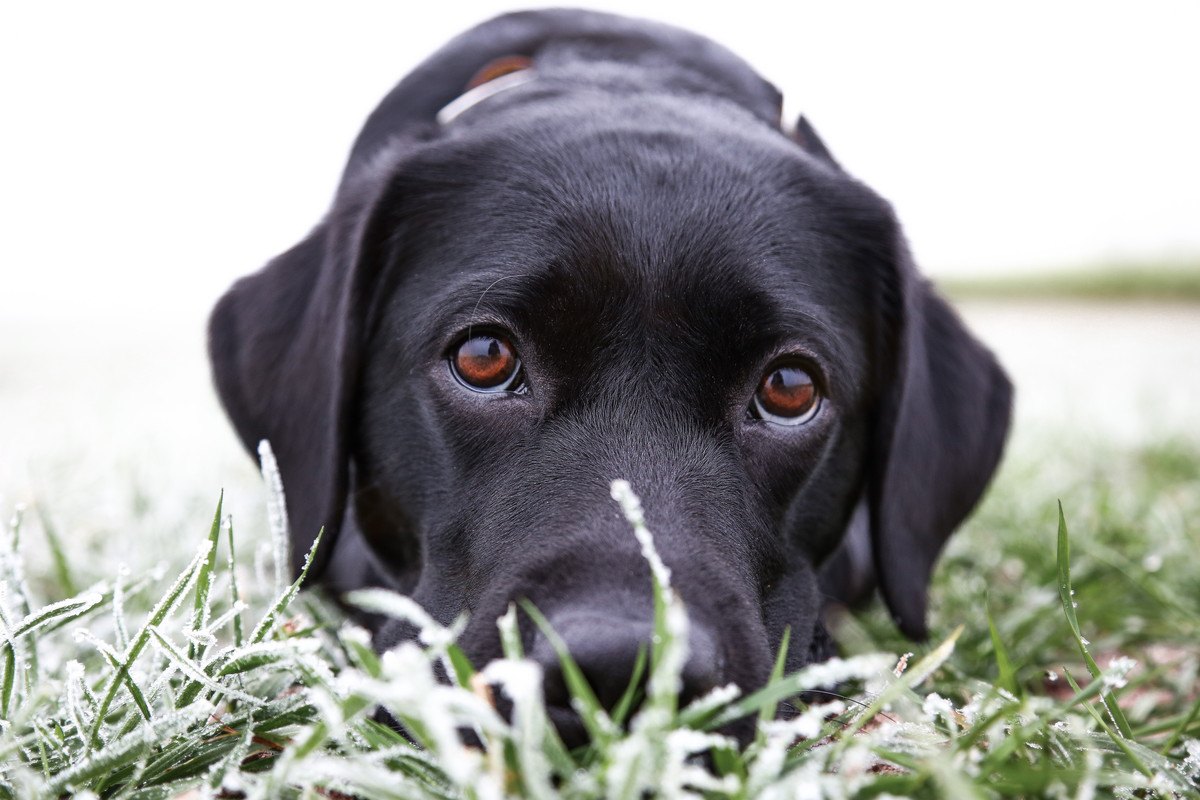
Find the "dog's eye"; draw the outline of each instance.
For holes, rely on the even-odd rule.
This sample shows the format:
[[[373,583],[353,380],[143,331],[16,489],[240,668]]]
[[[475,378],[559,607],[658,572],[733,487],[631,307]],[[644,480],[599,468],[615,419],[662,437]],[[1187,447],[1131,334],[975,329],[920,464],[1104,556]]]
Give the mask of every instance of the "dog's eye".
[[[451,372],[464,386],[474,391],[491,393],[506,392],[518,392],[523,389],[521,363],[515,350],[507,339],[496,335],[485,334],[472,336],[464,340],[455,350],[449,360]]]
[[[795,365],[782,365],[774,368],[763,377],[752,400],[751,411],[756,418],[783,425],[799,425],[809,421],[816,415],[820,405],[820,396],[812,377],[802,368]]]

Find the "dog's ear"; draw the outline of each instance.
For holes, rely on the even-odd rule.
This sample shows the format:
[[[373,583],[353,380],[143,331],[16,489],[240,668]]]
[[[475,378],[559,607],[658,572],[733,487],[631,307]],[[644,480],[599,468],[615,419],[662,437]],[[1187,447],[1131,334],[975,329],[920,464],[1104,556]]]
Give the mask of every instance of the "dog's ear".
[[[894,248],[895,269],[883,290],[884,317],[894,339],[891,377],[887,377],[877,419],[868,486],[872,544],[876,573],[882,593],[896,623],[907,636],[920,639],[926,636],[927,587],[937,557],[946,540],[979,500],[1000,459],[1010,422],[1012,385],[991,352],[970,334],[956,314],[917,273],[906,245],[897,232]]]
[[[800,115],[791,134],[791,138],[799,147],[810,155],[828,164],[836,169],[841,170],[840,166],[814,128],[806,117]]]
[[[373,230],[385,221],[380,197],[388,187],[382,184],[342,192],[330,215],[305,240],[267,264],[258,272],[237,281],[219,301],[209,320],[209,352],[218,394],[245,447],[255,456],[259,441],[267,439],[273,448],[284,484],[292,543],[293,568],[298,571],[320,528],[326,531],[309,576],[314,578],[327,566],[343,515],[347,488],[347,410],[357,378],[360,337],[367,291],[374,267],[383,260],[384,231]]]

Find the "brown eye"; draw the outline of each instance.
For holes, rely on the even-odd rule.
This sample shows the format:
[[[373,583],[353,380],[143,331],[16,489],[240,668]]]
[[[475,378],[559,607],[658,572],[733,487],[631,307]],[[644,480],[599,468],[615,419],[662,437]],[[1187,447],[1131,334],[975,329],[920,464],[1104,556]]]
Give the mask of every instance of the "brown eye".
[[[786,365],[777,367],[765,375],[757,389],[752,402],[752,412],[760,419],[783,425],[800,425],[810,420],[815,416],[820,404],[820,397],[815,384],[808,372],[798,366]]]
[[[491,393],[515,391],[521,391],[521,364],[514,348],[505,338],[493,335],[477,335],[466,339],[459,345],[450,358],[450,368],[455,377],[466,387],[474,391]]]

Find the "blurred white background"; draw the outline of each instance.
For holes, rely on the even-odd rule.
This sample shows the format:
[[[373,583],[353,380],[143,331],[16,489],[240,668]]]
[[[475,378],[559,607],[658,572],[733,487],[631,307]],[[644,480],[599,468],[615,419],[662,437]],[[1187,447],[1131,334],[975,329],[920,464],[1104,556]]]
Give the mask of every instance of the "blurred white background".
[[[249,3],[5,3],[0,9],[0,490],[22,494],[61,487],[60,471],[90,459],[92,481],[121,480],[116,453],[149,483],[196,481],[195,490],[212,488],[249,469],[209,390],[202,346],[203,316],[230,282],[296,242],[326,209],[351,141],[374,105],[408,69],[464,28],[516,5],[478,0],[445,3],[365,2],[319,3],[272,1]],[[895,203],[921,263],[934,276],[1082,267],[1113,259],[1195,258],[1200,252],[1200,3],[1013,2],[986,6],[956,2],[649,3],[609,0],[589,7],[660,19],[706,33],[741,54],[784,91],[789,114],[806,113],[845,166]],[[1086,405],[1101,431],[1151,417],[1177,424],[1194,418],[1197,379],[1180,384],[1174,373],[1200,376],[1199,330],[1194,307],[1106,322],[1104,309],[1073,320],[1056,310],[984,307],[966,312],[1017,375],[1023,419],[1078,421],[1077,402]]]
[[[353,136],[372,106],[409,69],[461,29],[517,5],[483,0],[417,4],[398,2],[301,3],[277,1],[251,3],[9,3],[0,8],[0,211],[3,314],[169,317],[203,312],[227,284],[299,239],[326,208]],[[930,273],[1025,270],[1110,260],[1200,253],[1200,46],[1200,3],[1019,2],[988,6],[954,2],[660,3],[607,0],[590,6],[672,22],[711,36],[743,56],[784,91],[790,113],[806,113],[846,167],[896,203],[920,261]]]

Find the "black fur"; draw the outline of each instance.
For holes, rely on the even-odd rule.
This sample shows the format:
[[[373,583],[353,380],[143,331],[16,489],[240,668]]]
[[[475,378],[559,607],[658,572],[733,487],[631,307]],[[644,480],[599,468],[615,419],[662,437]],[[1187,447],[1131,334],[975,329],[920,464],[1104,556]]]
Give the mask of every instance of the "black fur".
[[[831,652],[819,618],[825,593],[853,600],[878,585],[899,626],[913,637],[925,634],[926,586],[942,544],[978,500],[999,459],[1009,422],[1011,387],[1000,367],[916,271],[890,206],[842,170],[806,120],[790,136],[779,128],[780,94],[736,57],[708,40],[661,25],[584,12],[548,11],[507,15],[459,36],[403,80],[373,113],[356,143],[332,209],[307,239],[231,289],[212,313],[211,352],[218,391],[247,448],[269,438],[282,468],[297,559],[326,526],[315,575],[337,589],[381,582],[409,593],[445,623],[465,609],[472,614],[462,645],[477,663],[499,655],[495,620],[518,597],[533,600],[574,647],[605,698],[613,698],[649,628],[650,578],[631,531],[607,493],[612,478],[630,479],[694,624],[686,690],[693,693],[733,680],[747,689],[764,681],[784,627],[792,629],[791,669]],[[529,393],[488,397],[466,391],[448,373],[448,353],[469,328],[509,331],[525,363]],[[772,359],[791,352],[805,356],[825,395],[820,413],[805,426],[785,427],[750,418],[747,405]],[[486,63],[509,54],[531,57],[537,77],[485,100],[443,127],[434,118]],[[546,644],[525,625],[529,650],[547,664],[550,699],[565,703]],[[391,646],[408,632],[385,624],[375,632],[378,647]]]

